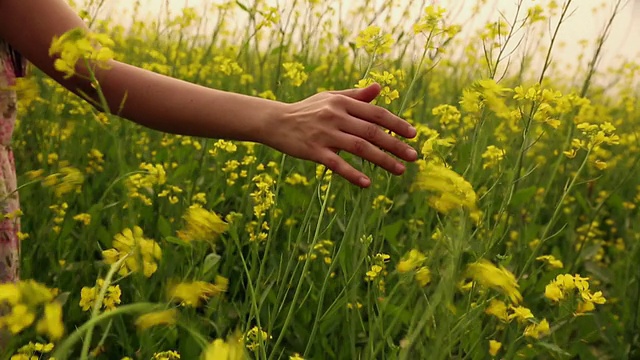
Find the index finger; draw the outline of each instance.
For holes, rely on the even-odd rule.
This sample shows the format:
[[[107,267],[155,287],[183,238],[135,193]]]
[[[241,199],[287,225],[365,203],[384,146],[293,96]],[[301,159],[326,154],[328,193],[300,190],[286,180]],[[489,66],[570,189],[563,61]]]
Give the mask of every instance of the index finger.
[[[413,126],[403,119],[395,115],[386,109],[372,104],[358,101],[350,101],[346,109],[349,114],[365,121],[379,125],[397,134],[406,138],[412,138],[416,136],[417,131]]]

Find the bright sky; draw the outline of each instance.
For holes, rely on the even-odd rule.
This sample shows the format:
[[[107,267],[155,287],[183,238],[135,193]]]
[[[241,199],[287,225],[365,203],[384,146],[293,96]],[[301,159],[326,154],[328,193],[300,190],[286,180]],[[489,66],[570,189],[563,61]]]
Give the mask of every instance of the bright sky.
[[[617,0],[573,0],[571,7],[576,10],[561,30],[560,39],[566,43],[566,48],[556,53],[556,57],[570,61],[577,53],[579,48],[578,42],[583,39],[595,40],[602,30],[611,11]],[[640,59],[640,0],[622,0],[625,6],[615,22],[611,36],[607,42],[602,65],[607,65],[624,58],[635,59]],[[167,5],[172,13],[177,14],[186,5],[200,10],[207,4],[221,3],[221,0],[140,0],[144,11],[154,18],[164,12]],[[509,18],[514,13],[516,0],[487,0],[484,10],[479,16],[484,19],[497,19],[501,11]],[[439,4],[448,9],[460,9],[458,18],[461,22],[472,14],[472,5],[476,1],[468,0],[428,0],[427,3],[433,2]],[[107,8],[116,10],[120,18],[128,18],[124,15],[132,9],[134,0],[110,0],[105,2]],[[265,0],[270,4],[285,8],[295,0]],[[524,0],[524,9],[537,4],[543,5],[550,0]],[[340,2],[344,4],[359,3],[363,1],[335,0],[327,0],[334,2],[337,9]],[[411,0],[396,0],[396,3],[404,4],[411,3],[418,5],[419,1]],[[591,9],[602,6],[601,10],[594,14]],[[373,0],[374,4],[391,0]],[[253,0],[242,0],[243,3],[251,4]],[[561,5],[564,0],[557,0]]]

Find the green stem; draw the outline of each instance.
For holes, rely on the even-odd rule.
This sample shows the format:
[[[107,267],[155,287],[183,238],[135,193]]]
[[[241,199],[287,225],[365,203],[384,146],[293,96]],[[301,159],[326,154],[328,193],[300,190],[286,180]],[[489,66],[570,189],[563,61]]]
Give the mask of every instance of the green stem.
[[[60,344],[52,355],[52,358],[55,358],[59,360],[64,360],[68,359],[68,354],[76,343],[81,340],[82,337],[87,331],[103,321],[111,319],[119,315],[132,313],[147,312],[156,310],[165,309],[166,305],[160,305],[152,303],[137,303],[133,304],[121,306],[113,310],[99,314],[88,321],[79,327]]]
[[[518,281],[525,274],[528,268],[533,262],[537,254],[547,239],[552,227],[555,223],[566,198],[573,188],[578,178],[581,174],[588,162],[588,158],[592,151],[591,147],[587,152],[583,161],[563,193],[555,208],[553,213],[546,226],[540,238],[539,242],[525,263],[518,278]]]
[[[302,271],[301,278],[297,285],[296,289],[283,325],[280,331],[280,333],[273,347],[273,351],[269,357],[270,360],[275,356],[277,348],[283,340],[287,329],[293,318],[293,313],[296,308],[296,304],[300,296],[304,277],[305,277],[311,262],[310,258],[306,257]],[[332,180],[330,180],[325,191],[325,196],[320,211],[310,248],[314,248],[317,242],[321,230],[322,224],[328,201],[331,188]],[[321,185],[321,182],[318,183],[318,189]]]
[[[91,323],[91,319],[97,317],[100,313],[100,308],[102,307],[103,301],[112,278],[115,273],[119,270],[121,266],[125,261],[128,257],[128,255],[123,257],[113,264],[110,268],[105,278],[102,286],[99,293],[94,302],[91,317],[89,323]],[[95,324],[88,328],[86,337],[84,341],[80,358],[82,360],[87,360],[92,338]]]

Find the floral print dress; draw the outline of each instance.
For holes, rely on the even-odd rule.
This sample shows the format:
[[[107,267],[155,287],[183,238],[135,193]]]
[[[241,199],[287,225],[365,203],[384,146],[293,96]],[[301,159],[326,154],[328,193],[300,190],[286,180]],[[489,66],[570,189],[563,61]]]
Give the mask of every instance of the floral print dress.
[[[0,283],[13,282],[17,281],[19,277],[19,258],[20,246],[18,236],[20,226],[18,212],[20,208],[17,190],[16,173],[12,149],[10,144],[16,118],[17,106],[16,92],[12,89],[17,77],[23,75],[22,60],[16,60],[16,54],[0,39]]]

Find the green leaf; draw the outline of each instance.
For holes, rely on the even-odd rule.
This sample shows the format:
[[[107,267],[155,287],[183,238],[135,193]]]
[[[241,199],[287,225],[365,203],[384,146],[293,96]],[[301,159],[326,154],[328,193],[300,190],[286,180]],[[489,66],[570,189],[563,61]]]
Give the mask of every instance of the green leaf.
[[[248,13],[252,13],[251,12],[248,7],[240,2],[241,1],[236,1],[236,4],[244,11]]]
[[[159,216],[158,221],[158,231],[160,232],[161,236],[165,237],[169,236],[172,232],[171,225],[164,216]]]
[[[61,305],[65,305],[70,295],[70,292],[62,292],[56,297],[55,301],[61,304]]]
[[[554,344],[545,342],[538,342],[537,345],[546,349],[547,350],[562,356],[571,357],[571,354],[567,352],[558,346]]]
[[[209,275],[212,273],[216,266],[220,261],[221,260],[221,256],[216,253],[209,253],[205,258],[203,262],[203,274],[206,279],[210,279]]]
[[[187,247],[191,246],[190,244],[177,237],[171,236],[167,236],[164,238],[167,242],[182,246]]]
[[[396,241],[398,235],[402,227],[403,221],[404,220],[399,220],[389,225],[384,226],[382,229],[382,233],[384,237],[387,241],[392,241],[392,242]]]
[[[537,186],[532,186],[527,188],[521,189],[515,193],[511,200],[510,205],[516,207],[521,205],[531,200],[535,194],[537,190]]]

